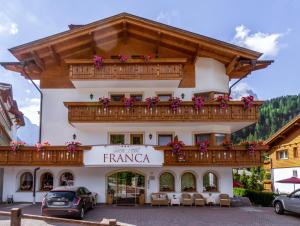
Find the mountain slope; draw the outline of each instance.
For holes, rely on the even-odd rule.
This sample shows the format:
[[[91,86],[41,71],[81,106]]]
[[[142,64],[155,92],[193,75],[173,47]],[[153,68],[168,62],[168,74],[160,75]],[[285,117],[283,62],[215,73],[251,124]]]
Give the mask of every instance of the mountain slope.
[[[263,106],[260,109],[260,118],[258,122],[237,132],[232,135],[232,139],[234,143],[238,143],[244,140],[251,140],[249,141],[258,140],[265,140],[268,138],[283,126],[297,115],[300,114],[300,94],[296,95],[292,95],[275,98],[265,102]]]

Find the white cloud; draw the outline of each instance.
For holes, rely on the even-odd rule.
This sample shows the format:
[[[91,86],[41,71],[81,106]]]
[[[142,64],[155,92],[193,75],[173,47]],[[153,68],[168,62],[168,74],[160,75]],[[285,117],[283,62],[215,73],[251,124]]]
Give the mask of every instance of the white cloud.
[[[173,20],[178,20],[179,18],[179,12],[176,10],[171,10],[169,11],[160,11],[157,17],[156,16],[156,21],[166,24],[171,25],[172,23],[173,25],[175,21]]]
[[[239,82],[234,86],[233,87],[231,91],[231,97],[235,100],[239,100],[243,97],[251,95],[254,96],[255,99],[257,99],[257,95],[253,90],[247,83],[243,82]]]
[[[14,35],[18,33],[18,24],[13,21],[5,14],[1,12],[0,13],[0,34],[7,34]]]
[[[25,100],[20,107],[21,112],[28,117],[33,124],[39,125],[39,119],[40,103],[40,99],[38,98],[25,98]]]
[[[268,57],[273,57],[277,55],[282,45],[280,45],[279,40],[281,38],[289,32],[285,33],[270,33],[272,34],[260,32],[253,33],[252,34],[250,29],[243,25],[242,25],[235,27],[235,32],[236,32],[234,37],[233,42],[238,45],[263,53],[263,58]]]

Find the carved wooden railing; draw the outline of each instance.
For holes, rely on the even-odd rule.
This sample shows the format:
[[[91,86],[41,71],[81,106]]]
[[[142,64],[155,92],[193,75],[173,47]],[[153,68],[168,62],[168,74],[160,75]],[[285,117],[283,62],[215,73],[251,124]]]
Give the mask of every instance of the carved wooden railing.
[[[259,108],[263,103],[259,101],[254,102],[252,108],[245,110],[242,101],[229,101],[227,109],[222,109],[219,103],[216,102],[206,103],[201,110],[196,110],[193,101],[186,101],[181,104],[178,110],[174,111],[170,109],[170,103],[166,102],[159,102],[154,109],[148,109],[146,102],[135,102],[132,108],[127,110],[122,102],[111,102],[108,108],[103,108],[103,106],[97,102],[63,102],[68,109],[68,116],[69,122],[136,122],[157,121],[168,122],[173,121],[184,122],[207,121],[254,121],[258,120],[259,114]]]
[[[69,64],[69,76],[71,80],[181,80],[183,75],[183,66],[187,59],[153,59],[148,62],[140,59],[128,59],[125,63],[121,63],[119,60],[107,59],[104,60],[101,67],[97,69],[91,60],[84,60],[80,59],[66,60],[66,63]]]
[[[172,153],[171,147],[156,147],[156,149],[164,150],[164,165],[169,166],[224,166],[241,167],[245,167],[258,166],[263,164],[263,152],[267,150],[266,146],[257,147],[256,151],[252,154],[249,153],[244,146],[235,146],[230,150],[229,150],[222,146],[218,146],[208,147],[207,152],[203,153],[199,151],[198,147],[194,146],[186,146],[182,148],[182,153],[184,157],[184,161],[179,161],[177,155]]]
[[[79,166],[83,165],[83,151],[91,148],[86,146],[78,147],[77,151],[72,153],[67,151],[66,146],[53,146],[45,147],[44,150],[37,151],[35,147],[22,147],[17,151],[12,151],[9,146],[0,146],[0,165],[10,165],[14,166],[23,165],[48,165],[55,166],[59,165],[60,166],[64,165],[73,166]]]

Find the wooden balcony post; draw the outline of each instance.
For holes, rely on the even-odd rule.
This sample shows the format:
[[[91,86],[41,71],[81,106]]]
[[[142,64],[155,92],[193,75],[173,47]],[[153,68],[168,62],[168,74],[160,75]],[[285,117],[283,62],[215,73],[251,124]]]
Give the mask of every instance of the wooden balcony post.
[[[11,216],[10,225],[13,226],[21,226],[21,219],[22,213],[21,208],[12,208],[11,211]]]

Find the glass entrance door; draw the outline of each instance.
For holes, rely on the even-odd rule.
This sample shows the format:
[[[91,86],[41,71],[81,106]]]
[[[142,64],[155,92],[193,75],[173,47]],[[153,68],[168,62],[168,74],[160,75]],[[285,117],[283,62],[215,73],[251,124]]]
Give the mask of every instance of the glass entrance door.
[[[108,182],[107,195],[111,195],[113,199],[113,203],[115,204],[122,205],[132,205],[139,204],[139,201],[140,197],[144,195],[145,187],[145,177],[142,175],[138,174],[134,172],[126,171],[122,172],[119,172],[108,176]]]

